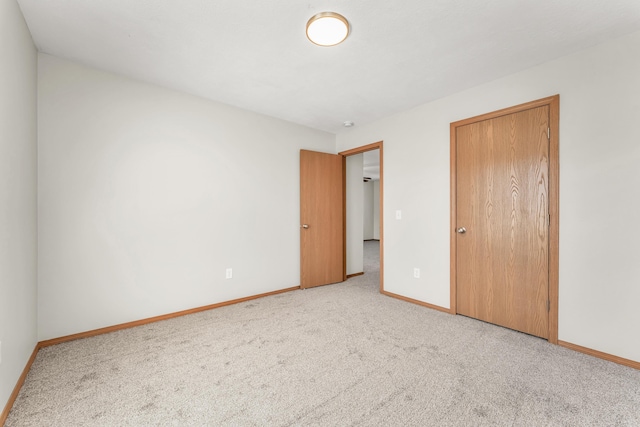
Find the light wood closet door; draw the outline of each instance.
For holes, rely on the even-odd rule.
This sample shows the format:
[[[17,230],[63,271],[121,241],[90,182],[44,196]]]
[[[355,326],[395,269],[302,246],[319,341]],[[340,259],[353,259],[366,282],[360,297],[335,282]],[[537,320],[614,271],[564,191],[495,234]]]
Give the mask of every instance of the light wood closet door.
[[[549,106],[544,106],[458,127],[456,135],[456,207],[456,219],[457,313],[544,338],[548,338],[549,264],[549,212],[548,201],[549,151]]]

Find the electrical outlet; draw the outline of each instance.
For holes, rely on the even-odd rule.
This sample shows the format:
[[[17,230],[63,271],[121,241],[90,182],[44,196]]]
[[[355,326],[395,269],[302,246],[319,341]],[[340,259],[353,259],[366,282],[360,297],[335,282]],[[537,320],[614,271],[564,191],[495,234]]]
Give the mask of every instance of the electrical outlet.
[[[232,268],[227,268],[226,271],[226,279],[231,279],[233,276]]]
[[[395,217],[398,221],[399,220],[402,218],[402,214],[401,210],[396,210]]]
[[[413,274],[414,278],[420,278],[420,269],[418,268],[414,268]]]

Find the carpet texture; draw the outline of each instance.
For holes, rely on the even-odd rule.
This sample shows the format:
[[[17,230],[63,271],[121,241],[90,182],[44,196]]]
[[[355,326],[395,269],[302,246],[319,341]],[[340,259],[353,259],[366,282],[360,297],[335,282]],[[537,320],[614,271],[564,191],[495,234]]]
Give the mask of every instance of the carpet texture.
[[[640,371],[583,355],[530,336],[460,316],[452,316],[378,294],[377,242],[366,242],[365,274],[342,284],[291,292],[196,314],[41,349],[5,425],[9,426],[310,426],[640,426]]]

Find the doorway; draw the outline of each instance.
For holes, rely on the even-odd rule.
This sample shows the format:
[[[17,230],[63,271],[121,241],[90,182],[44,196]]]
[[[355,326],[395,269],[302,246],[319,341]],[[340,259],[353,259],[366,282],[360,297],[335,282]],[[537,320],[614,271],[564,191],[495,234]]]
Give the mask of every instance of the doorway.
[[[336,154],[323,153],[306,150],[300,150],[300,231],[300,278],[300,285],[302,289],[341,282],[347,279],[346,258],[346,218],[347,214],[346,201],[346,165],[348,157],[378,149],[380,158],[379,209],[379,240],[380,292],[384,291],[383,265],[384,267],[383,200],[383,143],[381,141]],[[362,190],[362,178],[360,178],[360,190]]]
[[[471,317],[544,338],[557,344],[558,298],[558,165],[559,99],[558,95],[453,123],[451,131],[451,312]]]
[[[384,180],[383,161],[383,141],[374,143],[338,153],[345,158],[345,165],[349,157],[363,154],[363,161],[360,170],[355,172],[363,172],[357,180],[360,190],[363,190],[363,177],[371,178],[376,183],[371,185],[375,186],[376,190],[372,195],[375,200],[377,207],[372,215],[371,221],[376,225],[370,235],[365,233],[362,228],[362,233],[358,233],[360,242],[356,244],[363,245],[360,252],[356,251],[356,256],[361,257],[363,272],[351,275],[353,276],[365,273],[365,264],[368,260],[366,258],[379,253],[379,266],[380,282],[379,286],[380,292],[384,292],[384,244],[383,221],[383,184]],[[357,212],[360,216],[360,227],[363,227],[364,217],[364,212]],[[347,233],[345,233],[345,254],[349,257],[346,245],[347,241]],[[371,237],[369,242],[364,242],[364,236]],[[345,206],[348,212],[348,201]],[[379,246],[373,249],[374,244]],[[367,244],[371,247],[363,246]],[[346,217],[350,214],[347,212]],[[376,160],[372,160],[375,156]]]
[[[380,172],[379,149],[346,156],[346,243],[346,258],[347,278],[364,275],[368,271],[378,275],[379,269],[379,214]],[[376,288],[379,282],[376,277]]]
[[[380,155],[379,150],[372,150],[362,154],[363,158],[363,218],[362,222],[363,226],[363,270],[365,274],[379,275],[380,261],[380,224],[379,220],[380,206],[379,200],[380,190]]]

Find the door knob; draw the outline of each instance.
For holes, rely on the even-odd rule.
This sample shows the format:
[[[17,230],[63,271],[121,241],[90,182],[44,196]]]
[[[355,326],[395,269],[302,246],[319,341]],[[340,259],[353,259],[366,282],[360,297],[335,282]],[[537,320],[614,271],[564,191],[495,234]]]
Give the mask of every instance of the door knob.
[[[466,228],[462,227],[456,229],[456,232],[460,234],[464,234],[466,232]]]
[[[309,225],[307,224],[303,224],[301,227],[305,229],[308,229],[309,227]]]

